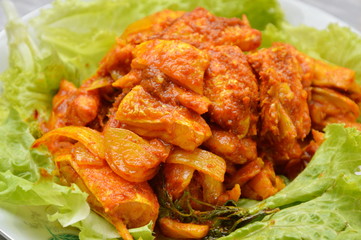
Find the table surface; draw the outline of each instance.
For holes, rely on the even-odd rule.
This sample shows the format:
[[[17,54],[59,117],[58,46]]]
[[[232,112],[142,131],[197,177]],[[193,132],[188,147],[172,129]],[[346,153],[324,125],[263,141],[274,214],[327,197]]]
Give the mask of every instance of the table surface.
[[[319,8],[335,16],[356,29],[361,32],[361,0],[298,0],[300,1]],[[13,1],[21,16],[25,15],[30,12],[48,3],[52,2],[52,0],[36,0],[38,1],[30,0],[13,0]],[[0,30],[3,30],[6,20],[5,15],[0,8]],[[0,236],[0,240],[5,240],[4,238]]]

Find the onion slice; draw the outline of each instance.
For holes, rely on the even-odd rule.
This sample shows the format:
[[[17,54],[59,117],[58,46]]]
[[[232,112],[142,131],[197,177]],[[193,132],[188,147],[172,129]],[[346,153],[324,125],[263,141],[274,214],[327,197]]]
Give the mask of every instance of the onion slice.
[[[226,164],[224,159],[212,153],[198,148],[191,152],[187,151],[177,148],[170,155],[167,159],[165,163],[170,163],[183,164],[193,168],[197,170],[214,178],[215,180],[223,182],[224,181],[224,177],[226,170]]]
[[[172,219],[168,217],[164,217],[159,220],[160,227],[163,234],[167,236],[172,238],[193,239],[200,239],[204,237],[208,234],[209,229],[209,225],[204,225],[189,223],[182,223]]]
[[[149,180],[155,176],[158,171],[160,163],[168,156],[169,150],[164,145],[159,142],[159,144],[151,144],[156,142],[154,141],[148,141],[128,130],[119,128],[107,128],[104,132],[105,149],[106,151],[105,158],[112,170],[123,178],[131,182],[143,182]]]
[[[47,144],[51,141],[53,137],[65,137],[73,139],[78,141],[84,145],[91,153],[100,158],[103,159],[105,158],[105,154],[103,137],[101,133],[87,127],[77,126],[65,126],[67,127],[58,128],[51,131],[45,134],[40,138],[33,143],[32,148],[36,148],[43,144]]]

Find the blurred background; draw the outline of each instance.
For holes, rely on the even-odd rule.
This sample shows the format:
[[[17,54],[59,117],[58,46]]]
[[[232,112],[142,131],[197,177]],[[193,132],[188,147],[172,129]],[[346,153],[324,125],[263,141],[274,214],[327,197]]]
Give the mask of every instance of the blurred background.
[[[359,31],[361,33],[361,0],[285,0],[288,1],[299,1],[314,6],[323,10],[329,13],[342,20]],[[23,16],[32,11],[48,3],[52,2],[52,0],[12,0],[16,6],[21,16]],[[0,29],[1,31],[4,27],[6,19],[5,15],[1,9],[0,12]]]
[[[314,6],[327,12],[342,20],[361,32],[361,0],[298,0],[301,2]],[[291,1],[293,0],[288,0]]]

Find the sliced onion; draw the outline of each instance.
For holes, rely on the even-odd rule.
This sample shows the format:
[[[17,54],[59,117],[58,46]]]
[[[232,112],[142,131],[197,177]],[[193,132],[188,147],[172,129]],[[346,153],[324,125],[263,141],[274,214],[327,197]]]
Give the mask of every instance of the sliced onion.
[[[167,159],[165,163],[171,163],[184,164],[212,177],[216,180],[223,182],[224,180],[224,175],[226,171],[226,164],[224,159],[212,153],[198,148],[191,152],[187,151],[177,148],[170,155]]]
[[[164,217],[159,220],[160,228],[162,232],[165,236],[173,238],[190,239],[200,239],[204,237],[208,234],[209,229],[209,225],[204,225],[189,223],[182,223],[172,219],[168,217]]]
[[[95,80],[90,83],[85,87],[81,88],[88,91],[97,89],[109,86],[113,85],[112,84],[112,79],[109,77],[102,77]]]
[[[73,155],[74,159],[75,162],[79,165],[85,165],[102,166],[107,163],[104,161],[106,160],[99,158],[99,157],[92,154],[84,145],[79,142],[75,144],[71,151]]]
[[[166,163],[164,167],[163,175],[164,175],[166,185],[166,189],[173,199],[176,199],[180,198],[186,188],[187,188],[191,181],[195,170],[193,167],[190,167],[182,164],[178,164]]]
[[[225,189],[223,183],[206,174],[202,174],[201,172],[201,183],[203,191],[203,201],[204,201],[213,205],[216,205],[217,203],[218,198],[221,196]]]
[[[104,146],[103,137],[101,133],[94,130],[86,127],[74,126],[68,126],[66,127],[58,128],[51,131],[45,134],[40,138],[33,143],[32,148],[40,147],[40,145],[50,143],[53,137],[67,137],[78,141],[82,143],[91,153],[100,158],[103,159],[105,158],[105,153]]]
[[[164,146],[153,144],[134,133],[128,130],[119,128],[107,128],[104,133],[105,145],[106,153],[105,158],[112,170],[120,176],[129,181],[134,182],[143,182],[152,179],[158,171],[160,163],[168,156],[169,150]]]

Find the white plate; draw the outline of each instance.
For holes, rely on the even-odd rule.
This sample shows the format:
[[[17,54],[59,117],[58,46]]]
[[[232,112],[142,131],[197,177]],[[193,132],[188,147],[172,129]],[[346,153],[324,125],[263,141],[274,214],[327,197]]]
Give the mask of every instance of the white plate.
[[[48,230],[55,234],[74,233],[74,229],[63,229],[57,224],[47,222],[45,215],[45,209],[40,207],[18,207],[0,204],[0,236],[2,231],[3,232],[5,239],[22,240],[30,240],[34,239],[41,240],[45,240],[52,237]],[[334,23],[336,22],[344,26],[349,26],[339,19],[319,9],[298,1],[296,0],[280,0],[281,5],[285,13],[286,18],[291,24],[296,25],[303,24],[320,29],[324,28],[330,23]],[[5,31],[0,31],[0,73],[8,67],[8,52]],[[39,9],[30,13],[23,18],[27,20],[39,14]],[[352,30],[359,33],[357,30],[353,29]]]

